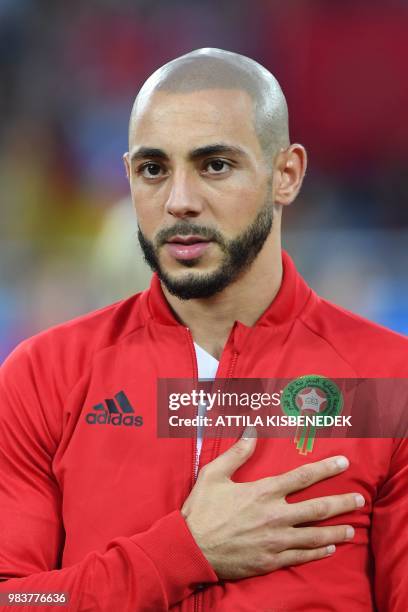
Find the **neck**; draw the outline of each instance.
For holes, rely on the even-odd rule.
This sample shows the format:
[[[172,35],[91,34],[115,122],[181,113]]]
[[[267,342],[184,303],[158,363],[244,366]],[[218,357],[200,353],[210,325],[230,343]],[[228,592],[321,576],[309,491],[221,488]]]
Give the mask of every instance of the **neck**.
[[[210,298],[200,299],[182,300],[172,295],[162,286],[166,299],[179,320],[190,329],[195,342],[216,358],[219,359],[235,321],[239,321],[248,326],[254,325],[276,296],[281,284],[282,276],[281,246],[279,241],[273,240],[273,236],[270,236],[253,264],[237,279],[222,291]]]

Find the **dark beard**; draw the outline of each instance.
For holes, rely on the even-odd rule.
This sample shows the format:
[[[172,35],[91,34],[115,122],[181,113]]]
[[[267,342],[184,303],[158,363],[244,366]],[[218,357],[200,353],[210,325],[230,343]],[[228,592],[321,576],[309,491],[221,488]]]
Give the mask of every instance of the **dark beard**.
[[[221,233],[213,229],[186,221],[180,221],[170,228],[159,231],[156,240],[157,247],[145,237],[139,226],[138,237],[146,262],[157,275],[170,293],[183,300],[211,297],[224,289],[252,264],[263,246],[272,228],[273,216],[273,204],[267,201],[257,215],[253,223],[249,226],[238,236],[231,240],[225,240]],[[210,273],[200,274],[191,273],[180,279],[176,279],[161,269],[157,254],[159,248],[175,235],[192,235],[199,235],[218,244],[223,252],[223,258],[219,268]],[[198,264],[199,258],[178,262],[185,267],[193,267]]]

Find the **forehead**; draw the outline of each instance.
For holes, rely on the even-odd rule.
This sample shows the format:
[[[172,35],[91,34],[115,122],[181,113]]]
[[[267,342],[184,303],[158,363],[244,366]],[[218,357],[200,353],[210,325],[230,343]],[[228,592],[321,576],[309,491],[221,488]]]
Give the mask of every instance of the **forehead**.
[[[254,107],[252,99],[247,92],[239,90],[209,89],[186,93],[178,93],[159,91],[149,95],[139,101],[131,123],[129,138],[130,149],[140,146],[151,146],[169,149],[190,149],[221,141],[251,149],[255,153],[262,153],[255,129]]]

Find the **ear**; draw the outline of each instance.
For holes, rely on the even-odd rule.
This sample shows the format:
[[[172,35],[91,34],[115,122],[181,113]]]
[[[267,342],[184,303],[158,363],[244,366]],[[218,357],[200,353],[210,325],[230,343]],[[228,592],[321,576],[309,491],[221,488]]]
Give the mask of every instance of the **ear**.
[[[130,179],[130,167],[129,156],[129,152],[125,152],[122,157],[125,167],[126,175],[129,181]]]
[[[274,203],[282,205],[290,205],[296,197],[301,187],[306,170],[307,164],[307,154],[305,148],[299,144],[292,144],[286,149],[279,152],[276,158],[274,175],[275,189],[275,194]]]

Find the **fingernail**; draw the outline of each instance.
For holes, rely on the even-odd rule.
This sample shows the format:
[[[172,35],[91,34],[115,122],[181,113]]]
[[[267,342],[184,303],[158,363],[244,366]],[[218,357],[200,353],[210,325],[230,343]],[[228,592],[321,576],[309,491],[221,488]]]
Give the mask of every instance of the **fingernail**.
[[[364,497],[360,494],[355,494],[354,496],[356,505],[357,507],[361,507],[365,505],[365,501]]]
[[[256,428],[253,426],[247,426],[244,430],[242,434],[241,439],[246,440],[257,437],[256,434]]]
[[[330,545],[326,547],[326,550],[328,555],[332,555],[335,551],[336,550],[336,546],[334,545]]]
[[[353,527],[350,526],[346,528],[346,539],[352,539],[354,537],[355,531]]]
[[[349,466],[349,462],[347,458],[343,456],[339,456],[335,461],[335,462],[338,468],[343,469],[347,468]]]

